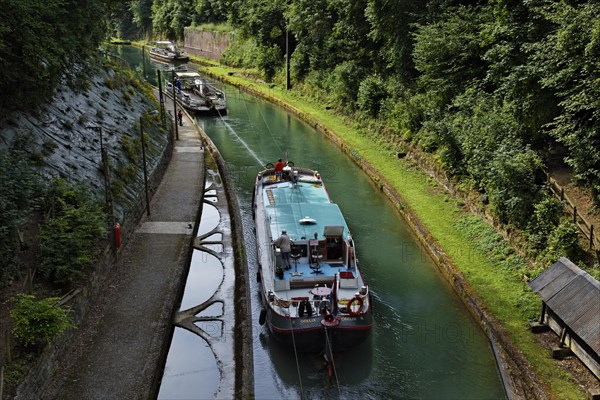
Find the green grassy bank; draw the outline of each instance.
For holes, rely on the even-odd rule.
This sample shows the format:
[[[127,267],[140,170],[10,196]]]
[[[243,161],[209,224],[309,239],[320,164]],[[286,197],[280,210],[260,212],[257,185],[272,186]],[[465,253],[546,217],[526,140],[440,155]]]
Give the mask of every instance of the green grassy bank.
[[[296,113],[312,125],[342,139],[354,159],[363,160],[372,165],[401,196],[401,207],[405,207],[411,211],[448,256],[452,264],[467,280],[474,293],[505,330],[512,341],[550,388],[549,398],[572,399],[585,398],[585,394],[568,372],[562,370],[550,356],[537,342],[527,328],[528,321],[539,316],[541,301],[527,286],[532,274],[525,260],[514,252],[496,231],[480,218],[464,211],[461,202],[451,198],[427,175],[405,159],[400,159],[389,151],[382,151],[382,146],[359,129],[313,101],[296,93],[286,91],[279,87],[263,84],[247,78],[240,71],[203,60],[197,60],[201,71],[256,94],[285,107]]]

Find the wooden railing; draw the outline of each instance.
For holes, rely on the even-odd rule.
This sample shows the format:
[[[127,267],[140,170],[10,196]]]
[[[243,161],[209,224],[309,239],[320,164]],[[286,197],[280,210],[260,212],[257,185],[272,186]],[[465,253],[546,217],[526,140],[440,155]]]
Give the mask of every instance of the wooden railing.
[[[586,240],[588,246],[588,250],[592,251],[592,250],[596,251],[598,257],[600,254],[600,238],[596,230],[600,227],[596,227],[584,218],[585,217],[579,213],[576,206],[566,194],[564,188],[559,185],[554,178],[552,178],[546,171],[547,183],[549,188],[556,198],[560,200],[564,206],[565,213],[572,217],[572,221],[576,224]]]

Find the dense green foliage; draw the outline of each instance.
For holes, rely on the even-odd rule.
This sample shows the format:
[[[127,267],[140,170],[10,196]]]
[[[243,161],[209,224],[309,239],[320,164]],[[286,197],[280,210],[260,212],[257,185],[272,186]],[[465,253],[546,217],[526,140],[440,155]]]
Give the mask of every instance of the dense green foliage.
[[[72,0],[3,0],[0,7],[0,62],[2,69],[0,76],[0,118],[9,110],[34,106],[51,96],[55,88],[64,82],[75,83],[82,78],[82,71],[88,58],[96,53],[99,44],[105,37],[108,11],[121,2],[114,0],[90,0],[83,2]]]
[[[38,300],[32,295],[19,294],[12,299],[14,306],[11,310],[10,314],[14,322],[12,332],[14,336],[22,346],[27,347],[37,346],[42,347],[48,344],[67,329],[73,326],[69,308],[61,307],[56,304],[59,299],[51,297]]]
[[[119,28],[117,34],[119,36],[127,35],[126,30],[131,22],[136,26],[139,33],[148,36],[153,35],[171,39],[182,39],[185,28],[192,25],[200,25],[206,23],[218,23],[227,21],[233,1],[229,0],[198,0],[194,1],[178,0],[131,0],[126,3],[129,7],[128,12],[115,16],[113,20]],[[131,19],[127,18],[130,11]]]
[[[540,221],[547,197],[542,170],[552,151],[564,148],[564,157],[582,183],[590,187],[596,204],[600,205],[600,46],[599,4],[591,1],[575,2],[493,0],[472,2],[453,1],[389,2],[378,0],[253,0],[239,1],[197,1],[196,10],[211,6],[205,22],[226,21],[238,30],[237,38],[221,61],[238,67],[255,68],[268,81],[283,82],[287,32],[291,33],[289,42],[292,82],[297,89],[361,121],[365,133],[392,150],[402,142],[411,142],[434,154],[454,177],[480,193],[483,201],[488,202],[497,220],[524,230],[536,248],[541,248],[558,235],[564,238],[568,231],[556,218]],[[154,27],[163,16],[156,7],[160,4],[183,5],[183,0],[154,0],[153,7]],[[201,21],[201,16],[191,13],[190,20]],[[179,32],[181,27],[170,26],[173,33]]]
[[[27,273],[24,268],[35,268],[36,264],[25,266],[20,258],[22,246],[29,246],[37,239],[31,235],[25,238],[25,244],[20,241],[18,231],[26,226],[35,210],[43,216],[40,226],[41,234],[41,253],[38,258],[40,274],[59,284],[68,285],[75,283],[85,270],[93,264],[99,251],[98,239],[103,237],[105,222],[105,215],[100,205],[84,187],[69,185],[61,180],[54,180],[49,187],[44,190],[33,163],[24,148],[27,144],[27,137],[17,139],[10,151],[0,152],[0,240],[0,288],[5,286],[10,281]]]
[[[550,1],[524,2],[497,0],[472,2],[440,1],[417,2],[409,1],[387,2],[379,0],[276,0],[204,0],[195,2],[195,7],[182,0],[146,0],[132,2],[139,11],[136,21],[143,22],[141,10],[153,10],[142,15],[153,21],[154,32],[175,36],[182,32],[183,24],[226,21],[239,30],[238,38],[223,58],[223,62],[261,71],[265,80],[282,82],[286,32],[290,31],[291,74],[296,87],[348,114],[365,114],[372,135],[389,144],[394,136],[417,143],[437,156],[454,175],[468,182],[489,200],[501,221],[525,228],[537,202],[542,201],[540,171],[550,150],[560,142],[567,148],[566,160],[581,181],[591,187],[596,203],[600,205],[600,50],[599,4],[589,1],[575,3]],[[186,21],[176,16],[186,7],[190,10]]]
[[[73,186],[60,179],[55,179],[49,187],[44,207],[47,215],[41,228],[41,259],[38,271],[44,276],[60,284],[71,285],[85,275],[86,270],[93,266],[99,253],[98,240],[104,238],[105,224],[106,220],[101,206],[83,186]]]
[[[39,196],[41,189],[40,179],[36,174],[25,150],[27,143],[27,138],[23,137],[18,139],[9,151],[0,153],[0,275],[0,289],[20,272],[19,262],[16,257],[21,245],[18,236],[18,230],[23,228],[27,223],[31,213],[37,204],[36,200]]]

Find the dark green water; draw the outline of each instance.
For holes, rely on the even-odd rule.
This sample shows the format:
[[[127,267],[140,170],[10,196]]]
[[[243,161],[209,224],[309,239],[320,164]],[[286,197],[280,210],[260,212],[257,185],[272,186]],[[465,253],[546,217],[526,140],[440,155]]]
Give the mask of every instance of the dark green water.
[[[487,339],[452,290],[437,272],[433,263],[412,236],[405,223],[359,169],[335,147],[310,127],[285,111],[233,88],[226,87],[228,98],[228,115],[223,118],[199,119],[201,125],[220,150],[228,165],[230,174],[234,180],[245,223],[245,237],[251,277],[256,273],[255,245],[250,205],[254,179],[260,165],[288,154],[288,158],[297,165],[319,169],[333,201],[339,204],[357,244],[357,253],[367,280],[373,293],[375,325],[370,339],[358,348],[339,355],[335,360],[338,382],[327,383],[320,356],[299,354],[297,368],[294,352],[279,346],[257,322],[261,307],[256,282],[252,286],[256,399],[286,398],[343,398],[500,399],[505,395],[492,351]]]
[[[228,102],[228,114],[223,118],[199,119],[199,123],[219,148],[228,165],[229,174],[234,180],[243,216],[246,251],[251,277],[256,275],[256,259],[251,204],[252,189],[255,177],[262,164],[275,161],[286,153],[296,165],[319,169],[333,201],[340,205],[357,245],[357,255],[373,296],[375,325],[370,338],[359,347],[336,356],[335,364],[338,380],[328,383],[322,358],[318,355],[298,354],[297,360],[293,351],[278,344],[269,334],[267,328],[257,323],[261,308],[257,282],[251,280],[254,353],[255,397],[259,399],[332,398],[355,399],[506,399],[498,370],[488,340],[455,294],[435,269],[434,264],[384,197],[371,184],[364,174],[334,146],[307,125],[289,113],[231,87],[225,86]],[[140,50],[130,47],[119,47],[118,52],[138,73],[143,73]],[[154,65],[147,60],[146,75],[155,77]]]

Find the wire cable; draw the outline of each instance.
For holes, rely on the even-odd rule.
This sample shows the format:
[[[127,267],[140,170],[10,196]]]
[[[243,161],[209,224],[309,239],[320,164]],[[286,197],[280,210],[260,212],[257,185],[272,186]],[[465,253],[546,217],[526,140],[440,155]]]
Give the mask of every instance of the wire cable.
[[[335,365],[333,357],[333,354],[330,341],[327,327],[325,327],[326,339],[328,344],[327,347],[329,349],[329,353],[328,358],[329,358],[332,365],[335,378],[336,385],[338,390],[338,394],[341,399],[341,391],[338,379],[337,371]]]

